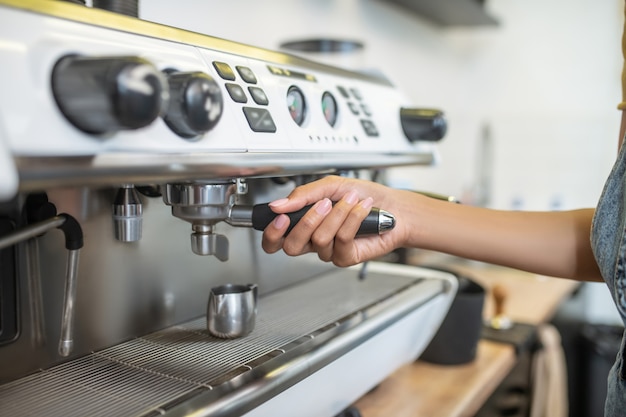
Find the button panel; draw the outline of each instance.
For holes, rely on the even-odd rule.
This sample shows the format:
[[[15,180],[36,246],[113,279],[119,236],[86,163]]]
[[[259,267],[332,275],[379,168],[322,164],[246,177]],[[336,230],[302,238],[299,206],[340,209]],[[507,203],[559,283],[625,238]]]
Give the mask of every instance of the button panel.
[[[251,87],[253,86],[247,88],[253,100],[256,104],[263,105],[268,105],[269,101],[266,94],[265,93],[262,88],[256,87]]]
[[[364,102],[364,97],[359,89],[355,87],[346,87],[338,84],[336,87],[342,98],[346,99],[346,104],[352,115],[359,117],[366,117],[358,120],[367,136],[372,137],[378,137],[379,133],[375,123],[372,119],[373,115],[370,105]]]
[[[237,71],[241,77],[246,83],[251,84],[257,84],[257,79],[255,75],[251,69],[247,67],[243,66],[236,66]]]
[[[226,83],[225,86],[232,100],[238,103],[247,103],[247,97],[242,87],[237,84],[231,83]]]
[[[241,104],[249,103],[249,98],[256,104],[260,106],[269,106],[269,99],[264,89],[258,85],[259,79],[249,66],[241,65],[234,65],[221,61],[213,61],[212,63],[218,74],[223,80],[235,82],[225,82],[224,86],[233,102]],[[369,104],[364,101],[364,97],[359,89],[353,86],[336,85],[336,90],[351,115],[356,118],[357,123],[368,137],[375,138],[379,136],[379,130],[372,119],[373,113]],[[286,109],[291,118],[298,126],[303,127],[311,111],[308,107],[306,94],[297,85],[293,85],[288,88],[286,95]],[[276,125],[268,108],[243,107],[242,109],[249,127],[252,131],[270,133],[276,131]],[[339,123],[341,107],[333,94],[326,90],[321,97],[319,106],[323,117],[331,128],[339,128]],[[272,75],[291,78],[313,82],[317,82],[317,78],[308,74],[272,66],[267,66]],[[251,84],[245,88],[245,84]]]
[[[258,132],[264,132],[273,133],[277,130],[274,122],[268,110],[261,108],[243,107],[243,112],[250,127],[253,131]]]
[[[225,80],[234,81],[236,78],[234,71],[232,69],[229,64],[223,62],[215,61],[214,60],[213,65],[214,67],[220,77]]]
[[[213,65],[221,78],[228,81],[237,81],[237,74],[247,84],[254,84],[247,87],[248,94],[256,105],[266,106],[270,103],[266,93],[261,87],[257,86],[258,80],[252,69],[247,66],[235,65],[236,74],[229,63],[218,61],[213,61]],[[243,114],[249,127],[253,132],[268,133],[273,133],[277,130],[276,125],[268,109],[251,107],[242,107]],[[232,82],[226,82],[224,86],[233,102],[240,104],[244,104],[248,103],[248,96],[245,89],[240,83]]]
[[[377,128],[375,124],[370,120],[365,119],[361,119],[360,121],[367,136],[374,137],[378,137],[379,133]]]

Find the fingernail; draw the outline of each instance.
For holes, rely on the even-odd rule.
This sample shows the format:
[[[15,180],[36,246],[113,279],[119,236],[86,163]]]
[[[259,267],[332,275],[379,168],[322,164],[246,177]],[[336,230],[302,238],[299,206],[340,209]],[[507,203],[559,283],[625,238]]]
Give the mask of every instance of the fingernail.
[[[282,214],[280,215],[279,215],[274,219],[273,224],[276,229],[282,229],[287,223],[288,219],[289,219],[287,215]]]
[[[358,201],[358,197],[357,192],[353,190],[353,191],[348,192],[344,197],[344,201],[349,204],[352,205],[356,204]]]
[[[367,197],[366,199],[361,202],[361,207],[362,207],[367,210],[369,210],[372,208],[373,204],[373,198],[371,197]]]
[[[279,207],[286,204],[289,200],[288,198],[282,198],[277,200],[276,200],[269,203],[269,206],[272,207]]]
[[[325,215],[329,213],[332,208],[332,204],[330,200],[327,198],[324,199],[315,204],[315,209],[317,213],[321,215]]]

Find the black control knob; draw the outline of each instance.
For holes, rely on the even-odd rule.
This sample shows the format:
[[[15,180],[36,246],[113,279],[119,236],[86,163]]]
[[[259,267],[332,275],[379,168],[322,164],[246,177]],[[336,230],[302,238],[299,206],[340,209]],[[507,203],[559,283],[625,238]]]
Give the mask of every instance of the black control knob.
[[[447,122],[442,111],[435,109],[409,108],[401,108],[401,124],[406,137],[410,142],[423,141],[436,141],[440,140],[445,136],[447,129]]]
[[[220,88],[216,81],[209,75],[201,72],[176,72],[168,74],[170,99],[167,111],[164,117],[166,124],[177,134],[185,138],[193,138],[208,132],[218,123],[223,111],[223,100]]]
[[[78,128],[88,133],[99,134],[113,133],[117,131],[142,128],[153,122],[164,111],[168,98],[168,87],[164,75],[148,61],[138,57],[93,57],[67,56],[58,61],[52,72],[52,88],[55,99],[60,109],[67,119]]]

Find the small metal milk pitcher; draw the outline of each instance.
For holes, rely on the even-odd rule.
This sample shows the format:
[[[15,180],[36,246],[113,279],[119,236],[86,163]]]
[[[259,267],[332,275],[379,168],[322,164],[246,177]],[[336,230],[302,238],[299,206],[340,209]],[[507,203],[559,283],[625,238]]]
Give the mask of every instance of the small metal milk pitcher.
[[[209,331],[212,335],[220,338],[231,339],[246,336],[254,329],[257,312],[258,285],[254,284],[241,285],[239,284],[226,284],[212,288],[209,296],[207,314],[207,326]]]

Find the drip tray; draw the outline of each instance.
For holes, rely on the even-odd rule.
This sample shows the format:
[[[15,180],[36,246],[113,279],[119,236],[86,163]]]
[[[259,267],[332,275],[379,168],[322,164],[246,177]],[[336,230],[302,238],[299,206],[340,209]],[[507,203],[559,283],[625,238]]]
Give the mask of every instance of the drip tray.
[[[375,334],[385,326],[409,313],[450,288],[446,280],[424,278],[415,273],[421,269],[372,263],[364,280],[358,279],[358,268],[341,269],[259,298],[256,327],[250,335],[239,339],[225,340],[212,337],[207,331],[205,317],[155,332],[56,366],[0,386],[0,415],[21,416],[159,416],[164,414],[183,415],[191,411],[190,406],[204,409],[203,415],[240,415],[301,380]],[[332,341],[338,346],[303,366],[294,365],[303,357],[319,350]],[[253,385],[258,395],[247,395],[243,401],[235,393]],[[272,381],[269,390],[258,389],[260,385],[277,373],[283,376]],[[413,272],[397,274],[389,272],[409,270]]]

